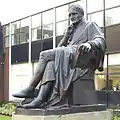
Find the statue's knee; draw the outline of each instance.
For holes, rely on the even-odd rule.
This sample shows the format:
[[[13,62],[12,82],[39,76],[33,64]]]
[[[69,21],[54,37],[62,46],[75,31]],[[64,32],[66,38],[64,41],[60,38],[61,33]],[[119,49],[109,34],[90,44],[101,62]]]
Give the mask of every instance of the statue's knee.
[[[43,58],[44,54],[44,51],[41,51],[39,57],[40,59]]]

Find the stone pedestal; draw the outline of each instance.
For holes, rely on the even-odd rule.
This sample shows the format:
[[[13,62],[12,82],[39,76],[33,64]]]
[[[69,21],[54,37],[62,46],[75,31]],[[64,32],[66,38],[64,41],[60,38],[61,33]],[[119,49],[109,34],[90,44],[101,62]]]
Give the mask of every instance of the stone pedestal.
[[[92,105],[83,105],[77,106],[65,107],[59,108],[61,107],[54,107],[53,109],[53,107],[45,109],[29,109],[17,108],[15,114],[12,115],[12,120],[112,120],[112,114],[111,112],[106,110],[106,105],[104,104],[94,104]]]
[[[45,116],[37,115],[23,115],[15,114],[12,116],[12,120],[112,120],[112,115],[110,111],[94,111],[96,112],[91,112],[77,113],[70,114],[60,115],[49,115]]]

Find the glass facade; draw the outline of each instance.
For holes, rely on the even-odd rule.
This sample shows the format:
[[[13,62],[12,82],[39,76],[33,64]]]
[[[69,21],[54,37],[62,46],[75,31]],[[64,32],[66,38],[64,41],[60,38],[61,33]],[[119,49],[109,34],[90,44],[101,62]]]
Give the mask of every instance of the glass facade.
[[[88,13],[95,12],[96,11],[103,10],[104,9],[103,4],[104,6],[103,1],[105,0],[87,0],[88,6],[87,10],[88,8]],[[106,1],[107,1],[108,0],[106,0]]]
[[[66,5],[64,6],[63,6],[56,8],[56,21],[58,22],[59,21],[68,20],[68,7],[70,6]]]
[[[69,19],[68,18],[68,9],[70,5],[75,4],[80,4],[83,8],[85,12],[85,18],[86,18],[90,21],[96,22],[103,32],[105,36],[107,43],[107,49],[104,61],[104,71],[102,72],[96,71],[95,78],[95,82],[96,90],[99,91],[103,91],[107,89],[111,91],[119,91],[120,89],[120,45],[118,41],[119,41],[120,37],[120,19],[119,15],[120,7],[120,0],[78,0],[76,3],[76,1],[56,7],[53,8],[49,10],[44,11],[26,18],[11,23],[11,30],[10,28],[10,24],[4,25],[4,37],[5,47],[9,47],[9,40],[11,40],[11,46],[27,43],[29,40],[33,43],[39,40],[43,40],[51,38],[54,40],[59,36],[64,35],[65,32],[67,27],[70,23]]]
[[[105,8],[109,8],[113,7],[120,6],[120,0],[105,0]]]
[[[119,14],[120,8],[120,7],[116,7],[116,8],[106,10],[106,25],[108,25],[119,24],[120,22]]]
[[[31,27],[32,37],[32,41],[41,40],[42,38],[42,29],[41,25],[42,27],[41,22],[41,14],[37,14],[37,15],[32,16],[31,20],[32,18],[31,22],[32,20],[31,24],[32,26]]]
[[[103,27],[104,26],[103,19],[103,11],[99,12],[98,12],[91,14],[88,15],[88,19],[89,21],[93,21],[97,23],[99,26],[99,27]]]
[[[30,22],[29,18],[26,18],[19,21],[15,22],[14,21],[11,25],[11,41],[12,45],[22,44],[28,42],[29,38],[29,20]]]
[[[54,13],[53,9],[42,13],[42,39],[44,39],[48,38],[53,37],[53,23],[54,17]]]
[[[68,5],[64,5],[66,6],[63,6],[56,8],[56,29],[55,33],[56,31],[56,36],[58,36],[63,35],[66,31],[68,24],[69,26],[68,14],[68,10],[69,6]]]
[[[67,29],[68,23],[67,19],[66,21],[58,22],[56,25],[56,36],[63,35]]]

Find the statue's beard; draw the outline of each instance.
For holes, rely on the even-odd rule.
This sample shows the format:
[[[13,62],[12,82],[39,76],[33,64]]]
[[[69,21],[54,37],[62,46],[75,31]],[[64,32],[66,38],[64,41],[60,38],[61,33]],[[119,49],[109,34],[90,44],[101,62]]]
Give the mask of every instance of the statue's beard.
[[[77,24],[82,22],[84,20],[82,18],[78,20],[74,20],[73,19],[72,24]]]

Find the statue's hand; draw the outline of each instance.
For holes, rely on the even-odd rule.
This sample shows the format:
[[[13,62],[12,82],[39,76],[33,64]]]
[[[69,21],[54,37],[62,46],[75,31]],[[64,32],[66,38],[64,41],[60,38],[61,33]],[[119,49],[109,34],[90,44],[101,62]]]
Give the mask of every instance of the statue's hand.
[[[83,43],[79,46],[79,50],[81,55],[88,53],[91,49],[91,45],[88,43]]]

